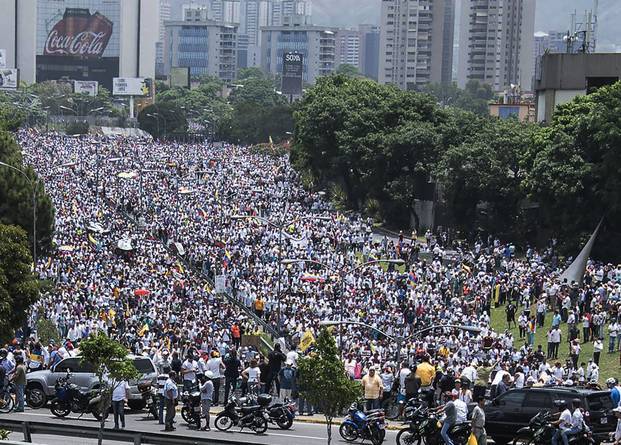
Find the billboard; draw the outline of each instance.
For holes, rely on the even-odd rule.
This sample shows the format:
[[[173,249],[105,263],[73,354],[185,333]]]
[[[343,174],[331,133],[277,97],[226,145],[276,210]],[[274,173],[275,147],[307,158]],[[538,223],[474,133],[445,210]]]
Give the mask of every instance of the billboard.
[[[190,67],[171,67],[169,79],[170,85],[172,87],[181,87],[190,88]]]
[[[10,68],[4,68],[0,70],[0,89],[17,89],[19,82],[18,70]]]
[[[64,79],[96,81],[111,90],[113,77],[118,76],[120,48],[119,28],[120,18],[120,0],[37,0],[37,54],[36,58],[37,82]]]
[[[146,78],[125,78],[115,77],[113,80],[113,95],[118,96],[150,96],[152,87],[152,79]]]
[[[281,90],[283,94],[292,95],[302,95],[303,65],[303,54],[288,52],[283,54],[282,75],[282,86]]]
[[[89,96],[97,96],[98,92],[98,81],[74,81],[73,86],[74,93],[81,94],[85,94]]]

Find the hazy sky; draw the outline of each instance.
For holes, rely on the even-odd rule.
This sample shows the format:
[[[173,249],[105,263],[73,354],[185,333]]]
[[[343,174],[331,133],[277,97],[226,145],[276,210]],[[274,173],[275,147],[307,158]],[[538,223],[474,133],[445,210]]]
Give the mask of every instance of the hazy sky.
[[[341,26],[355,26],[361,23],[370,23],[377,24],[380,18],[381,0],[313,0],[313,22],[319,24]],[[537,0],[536,31],[545,31],[554,30],[563,31],[569,28],[571,13],[576,9],[579,16],[584,16],[584,10],[593,8],[594,0]],[[621,0],[599,0],[599,34],[598,50],[614,51],[617,47],[621,52],[621,35],[618,31],[618,25],[621,20]]]

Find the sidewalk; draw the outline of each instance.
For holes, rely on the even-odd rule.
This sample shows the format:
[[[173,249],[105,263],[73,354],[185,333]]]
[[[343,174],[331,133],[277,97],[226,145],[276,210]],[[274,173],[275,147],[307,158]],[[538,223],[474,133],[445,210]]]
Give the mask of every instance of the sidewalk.
[[[319,424],[327,424],[325,417],[321,414],[315,414],[311,416],[303,415],[296,415],[294,422],[308,423]],[[386,420],[386,430],[393,430],[397,431],[405,427],[402,422],[398,421],[390,421]],[[218,414],[223,410],[223,406],[219,406],[210,408],[210,414],[214,416]],[[343,422],[344,417],[335,417],[333,420],[333,425],[338,426]]]

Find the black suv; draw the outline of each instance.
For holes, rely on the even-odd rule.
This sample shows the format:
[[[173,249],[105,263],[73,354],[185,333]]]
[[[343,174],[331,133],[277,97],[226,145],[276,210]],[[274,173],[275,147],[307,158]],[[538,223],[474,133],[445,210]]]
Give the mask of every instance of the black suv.
[[[554,403],[557,400],[565,400],[569,406],[573,399],[580,399],[582,408],[585,412],[585,421],[592,430],[594,439],[599,443],[607,439],[610,432],[614,432],[616,428],[616,418],[612,412],[613,402],[609,391],[593,390],[589,389],[565,387],[536,387],[532,388],[513,389],[495,398],[485,406],[487,435],[493,439],[497,445],[505,445],[513,439],[520,428],[527,426],[531,418],[541,411],[559,412]]]

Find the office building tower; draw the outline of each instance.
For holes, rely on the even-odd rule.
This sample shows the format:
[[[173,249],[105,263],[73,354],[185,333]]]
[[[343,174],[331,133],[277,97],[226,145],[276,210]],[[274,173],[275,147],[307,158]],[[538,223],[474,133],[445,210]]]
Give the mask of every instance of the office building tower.
[[[295,24],[287,26],[270,26],[262,28],[261,59],[261,66],[264,71],[277,75],[282,73],[283,55],[288,52],[296,52],[303,55],[303,80],[308,83],[314,83],[318,77],[333,73],[337,66],[336,48],[337,28],[308,25]]]
[[[357,30],[347,29],[340,29],[336,38],[337,46],[336,50],[337,54],[337,65],[348,64],[356,67],[360,72],[361,48],[361,32]]]
[[[186,4],[182,6],[182,20],[190,22],[203,22],[209,20],[208,7],[206,6],[197,5],[191,4]]]
[[[295,15],[303,17],[303,24],[308,25],[312,23],[311,17],[312,17],[312,0],[272,0],[271,5],[271,11],[270,26],[281,26],[285,24],[286,17]]]
[[[458,72],[458,83],[462,88],[470,79],[489,84],[496,91],[501,91],[513,85],[519,85],[524,92],[532,90],[535,0],[462,0],[460,31],[460,48]]]
[[[379,76],[380,83],[390,83],[407,90],[420,89],[429,83],[443,83],[450,82],[453,53],[454,17],[454,0],[382,0],[382,13],[380,37]]]
[[[360,57],[359,66],[360,72],[365,76],[376,80],[378,79],[379,57],[380,30],[378,26],[362,24],[358,26],[361,38]]]
[[[169,74],[172,67],[189,67],[191,77],[197,77],[203,75],[214,75],[228,83],[236,77],[237,65],[237,25],[219,23],[212,21],[171,21],[165,23],[166,32],[165,36],[164,55],[165,74]]]

